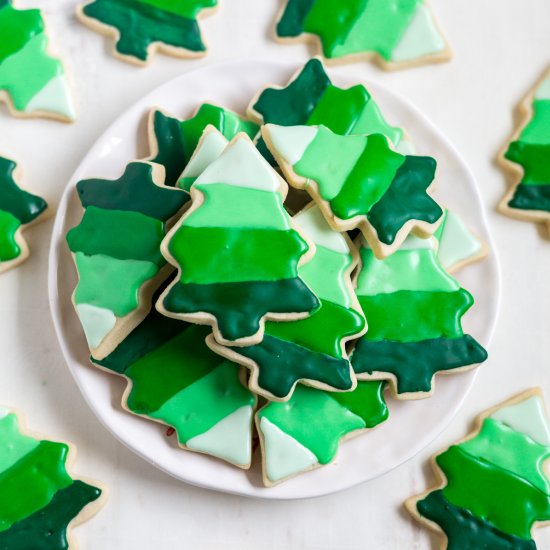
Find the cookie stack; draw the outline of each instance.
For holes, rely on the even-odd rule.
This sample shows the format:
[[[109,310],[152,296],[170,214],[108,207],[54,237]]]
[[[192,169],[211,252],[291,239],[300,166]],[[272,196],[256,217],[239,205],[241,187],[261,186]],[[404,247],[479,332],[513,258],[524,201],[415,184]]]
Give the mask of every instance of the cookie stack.
[[[260,440],[264,482],[268,487],[334,460],[341,440],[381,425],[389,416],[384,394],[387,386],[397,399],[416,399],[432,395],[436,373],[469,369],[487,359],[485,349],[470,335],[463,333],[461,318],[475,301],[449,272],[484,256],[485,248],[457,216],[441,207],[432,196],[437,164],[434,158],[416,155],[404,131],[388,125],[373,98],[361,84],[345,90],[332,84],[319,59],[312,59],[284,88],[266,87],[251,101],[247,119],[221,107],[204,103],[193,118],[183,121],[155,109],[149,119],[151,154],[148,159],[130,162],[120,180],[84,180],[77,187],[84,211],[82,222],[67,235],[79,276],[73,299],[96,366],[125,377],[129,381],[122,405],[129,411],[173,427],[180,447],[214,456],[242,468],[251,468],[255,438]]]

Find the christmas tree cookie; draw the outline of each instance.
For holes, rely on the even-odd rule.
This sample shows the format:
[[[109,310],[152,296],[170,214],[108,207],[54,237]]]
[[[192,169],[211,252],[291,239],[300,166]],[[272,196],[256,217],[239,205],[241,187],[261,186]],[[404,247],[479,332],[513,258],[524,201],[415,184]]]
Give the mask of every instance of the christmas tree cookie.
[[[123,397],[123,407],[130,412],[170,426],[175,429],[179,445],[186,449],[211,455],[243,468],[250,468],[252,448],[252,426],[256,397],[242,385],[239,379],[240,366],[223,359],[209,350],[205,343],[205,338],[210,332],[209,327],[194,325],[165,317],[153,310],[118,346],[114,351],[102,360],[92,358],[93,362],[104,369],[125,377],[129,383]]]
[[[29,256],[29,250],[26,242],[22,236],[22,232],[29,226],[43,217],[47,209],[47,203],[41,198],[22,190],[17,183],[19,171],[15,162],[0,156],[0,273],[9,269],[23,262]]]
[[[182,58],[193,58],[205,55],[206,48],[201,35],[198,19],[216,8],[218,0],[94,0],[78,7],[77,15],[82,22],[91,28],[116,40],[115,53],[118,58],[139,65],[146,65],[157,51]]]
[[[289,127],[267,124],[261,131],[268,147],[291,185],[299,189],[305,189],[318,204],[331,225],[338,231],[347,231],[357,228],[361,230],[379,257],[385,257],[397,249],[411,231],[426,236],[434,232],[443,212],[430,195],[436,168],[436,161],[430,157],[403,155],[393,150],[389,145],[386,137],[380,134],[339,136],[324,126],[293,126]]]
[[[298,386],[289,401],[284,403],[270,402],[257,413],[256,422],[262,449],[263,478],[265,486],[272,486],[294,476],[330,463],[334,460],[341,441],[383,423],[388,417],[388,410],[383,397],[384,384],[380,382],[360,382],[354,392],[338,393],[330,393],[303,386]]]
[[[174,186],[179,179],[194,153],[198,143],[207,126],[212,126],[220,132],[227,140],[231,140],[240,132],[246,133],[250,138],[254,138],[260,129],[256,123],[249,121],[232,111],[216,105],[206,103],[201,105],[192,118],[185,120],[181,120],[156,109],[150,112],[148,130],[151,152],[150,161],[164,166],[166,171],[165,185]]]
[[[342,0],[335,2],[328,0],[287,0],[276,26],[276,37],[282,41],[313,41],[320,48],[326,60],[336,62],[348,62],[374,59],[383,69],[394,69],[448,60],[451,56],[449,48],[439,28],[431,9],[424,0]]]
[[[521,124],[508,145],[499,158],[502,165],[511,176],[512,186],[500,205],[500,209],[503,213],[522,220],[541,221],[550,222],[550,164],[548,160],[550,156],[550,67],[537,84],[520,105]]]
[[[391,381],[392,392],[398,399],[415,399],[427,397],[434,391],[434,377],[437,372],[454,372],[471,368],[487,359],[487,353],[472,337],[463,333],[461,318],[474,303],[471,295],[458,284],[441,266],[436,256],[431,239],[421,239],[411,236],[393,255],[383,260],[378,260],[363,239],[359,238],[360,252],[362,266],[357,277],[356,292],[362,308],[368,321],[368,332],[359,340],[353,353],[352,364],[358,379],[386,379]]]
[[[19,10],[13,7],[12,0],[0,0],[0,101],[4,100],[14,116],[28,117],[39,116],[69,122],[76,118],[65,70],[61,61],[48,53],[49,41],[41,11],[37,9],[27,10]]]
[[[13,550],[20,549],[38,549],[67,550],[74,547],[71,528],[91,517],[101,505],[102,490],[97,486],[73,478],[67,471],[67,463],[75,453],[72,446],[29,435],[22,431],[17,415],[9,410],[0,408],[0,495],[0,548]]]
[[[253,391],[271,400],[288,400],[298,382],[322,389],[333,391],[349,391],[355,387],[355,379],[345,348],[347,341],[357,338],[366,332],[366,322],[352,287],[351,274],[358,262],[358,255],[354,246],[345,235],[331,230],[316,206],[311,206],[294,216],[294,221],[315,244],[315,254],[309,262],[299,268],[298,274],[319,298],[321,307],[306,319],[286,322],[266,322],[263,340],[254,346],[227,348],[216,344],[214,338],[209,338],[208,343],[216,352],[250,368],[252,372],[249,385]]]
[[[77,191],[85,212],[80,224],[68,233],[67,241],[74,258],[79,278],[73,297],[74,304],[93,355],[101,359],[111,352],[117,345],[145,316],[151,305],[152,295],[169,273],[170,269],[160,251],[160,244],[167,230],[166,223],[177,214],[190,197],[179,189],[167,188],[159,184],[162,168],[147,162],[131,162],[118,180],[91,179],[80,181],[77,185]]]
[[[441,547],[451,550],[476,549],[507,550],[537,550],[531,533],[535,522],[550,522],[550,480],[542,464],[550,457],[550,429],[540,390],[534,388],[483,414],[478,420],[475,432],[436,456],[433,464],[438,480],[438,486],[425,494],[407,501],[407,508],[418,521],[445,537]]]
[[[345,90],[334,85],[326,73],[321,59],[313,58],[291,78],[285,87],[270,86],[261,90],[252,101],[248,110],[249,116],[259,124],[274,124],[284,126],[311,125],[324,125],[335,133],[343,135],[379,133],[385,135],[394,146],[399,148],[404,136],[403,130],[387,123],[376,102],[364,86],[359,84]],[[262,139],[258,149],[270,157]]]
[[[211,325],[216,339],[219,343],[229,345],[252,345],[262,341],[265,319],[288,321],[307,317],[320,305],[316,296],[298,275],[298,266],[310,259],[315,249],[298,231],[282,205],[288,190],[286,184],[263,158],[245,134],[239,134],[227,147],[221,156],[202,173],[191,188],[192,205],[162,242],[162,253],[169,262],[178,267],[178,277],[163,294],[157,304],[157,309],[165,315],[196,323]]]

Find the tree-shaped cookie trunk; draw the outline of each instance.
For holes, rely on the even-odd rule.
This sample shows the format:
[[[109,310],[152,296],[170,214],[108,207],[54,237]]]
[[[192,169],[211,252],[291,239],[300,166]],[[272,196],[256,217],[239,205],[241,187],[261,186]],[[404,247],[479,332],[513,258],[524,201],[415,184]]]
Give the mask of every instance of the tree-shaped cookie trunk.
[[[544,462],[550,457],[550,430],[541,392],[535,388],[481,415],[474,433],[436,456],[433,465],[438,478],[438,487],[423,495],[409,499],[407,508],[416,519],[446,537],[441,546],[450,550],[478,549],[505,550],[537,550],[530,531],[536,522],[550,522],[550,480],[543,467]]]
[[[151,153],[147,160],[164,166],[166,173],[165,185],[174,186],[182,174],[194,153],[201,137],[208,126],[212,126],[222,134],[227,140],[232,140],[239,132],[245,132],[251,139],[258,134],[259,127],[256,123],[249,121],[232,111],[216,105],[206,103],[201,105],[191,119],[181,120],[158,109],[152,110],[149,116],[148,130]]]
[[[311,125],[324,125],[335,133],[343,135],[354,134],[367,134],[379,133],[385,135],[394,146],[399,149],[406,147],[403,130],[388,124],[374,99],[365,87],[359,84],[345,90],[333,85],[325,71],[321,59],[315,58],[309,61],[293,76],[285,87],[269,87],[262,89],[252,101],[248,110],[249,116],[259,124],[274,124],[284,126]],[[275,162],[261,137],[257,147],[270,161]]]
[[[25,261],[29,254],[28,246],[22,235],[23,231],[29,226],[44,217],[48,205],[42,198],[22,190],[17,183],[19,170],[15,162],[0,156],[0,273],[12,268]]]
[[[437,162],[431,157],[404,155],[392,150],[385,136],[380,134],[340,136],[323,126],[297,126],[287,127],[268,124],[261,130],[267,145],[291,185],[299,189],[305,189],[318,204],[329,223],[340,232],[359,228],[367,239],[378,257],[385,257],[397,249],[411,231],[427,237],[435,231],[443,213],[440,207],[431,196]]]
[[[70,122],[75,119],[75,112],[64,67],[60,60],[48,54],[49,41],[40,10],[16,10],[11,0],[0,0],[0,101],[5,100],[14,116],[29,117],[37,116]]]
[[[550,157],[550,68],[548,68],[541,79],[520,105],[520,114],[522,121],[519,129],[514,135],[511,141],[498,158],[505,169],[511,174],[512,180],[511,188],[501,203],[500,208],[503,213],[519,219],[535,221],[550,221],[550,165],[548,161]]]
[[[264,339],[254,346],[242,347],[225,347],[217,344],[213,338],[208,338],[208,343],[216,352],[248,367],[252,372],[249,383],[251,390],[271,400],[288,400],[298,382],[329,391],[349,391],[355,387],[355,379],[345,348],[347,342],[364,334],[366,327],[366,322],[352,287],[351,274],[358,262],[358,253],[348,237],[334,231],[328,226],[317,206],[311,205],[295,216],[294,221],[315,244],[315,254],[309,262],[299,268],[298,274],[319,298],[321,307],[308,318],[289,322],[266,322]]]
[[[6,409],[0,409],[0,495],[0,547],[7,549],[37,549],[66,550],[73,548],[70,528],[92,516],[101,504],[102,489],[72,477],[67,471],[67,464],[70,460],[71,449],[69,445],[39,438],[22,432],[17,415]]]
[[[284,403],[270,402],[257,413],[256,422],[262,449],[263,478],[265,486],[272,486],[292,477],[330,463],[335,458],[341,441],[383,423],[388,417],[388,410],[383,396],[384,382],[360,382],[354,391],[342,393],[331,393],[304,386],[298,386],[289,401]]]
[[[191,322],[211,325],[216,339],[219,343],[229,345],[252,345],[262,341],[265,319],[289,321],[308,317],[319,305],[317,297],[298,275],[298,266],[311,258],[315,250],[295,228],[283,205],[288,188],[286,184],[263,158],[245,134],[239,134],[230,144],[219,158],[204,171],[191,188],[192,205],[163,241],[162,252],[168,261],[178,267],[178,277],[163,294],[157,303],[159,311],[168,316]]]
[[[352,357],[352,364],[358,379],[390,379],[393,394],[400,399],[417,399],[430,396],[434,389],[434,377],[437,372],[455,372],[476,366],[487,358],[487,353],[475,339],[463,332],[461,318],[474,303],[472,296],[464,289],[442,268],[436,256],[432,239],[408,238],[404,245],[391,256],[383,260],[377,259],[372,250],[360,236],[358,240],[362,265],[357,277],[356,293],[369,324],[368,332],[358,341]]]
[[[139,65],[145,65],[156,51],[179,57],[202,57],[206,52],[206,47],[202,38],[198,18],[213,10],[217,5],[217,0],[93,0],[78,7],[77,15],[86,25],[116,39],[115,51],[117,56],[126,61]]]
[[[288,0],[276,25],[277,38],[286,41],[312,41],[320,46],[326,60],[337,62],[348,62],[364,60],[375,60],[383,69],[393,69],[449,60],[451,56],[449,48],[427,3],[423,0],[342,0],[335,2],[328,0]]]
[[[92,361],[101,368],[124,377],[128,383],[123,399],[123,407],[130,412],[173,427],[176,432],[178,443],[182,448],[211,455],[245,469],[250,467],[252,451],[252,427],[256,398],[240,381],[239,366],[216,355],[206,346],[205,339],[210,332],[210,327],[190,324],[163,316],[153,309],[148,315],[118,346],[111,354],[101,360],[92,357]]]
[[[160,252],[160,244],[167,231],[167,222],[177,215],[189,198],[188,194],[178,189],[166,188],[159,184],[162,168],[146,162],[134,162],[129,164],[119,180],[88,179],[77,183],[77,189],[84,211],[81,223],[67,234],[67,241],[74,258],[79,277],[73,300],[92,353],[98,359],[105,357],[143,320],[150,308],[153,293],[167,277],[171,269]]]

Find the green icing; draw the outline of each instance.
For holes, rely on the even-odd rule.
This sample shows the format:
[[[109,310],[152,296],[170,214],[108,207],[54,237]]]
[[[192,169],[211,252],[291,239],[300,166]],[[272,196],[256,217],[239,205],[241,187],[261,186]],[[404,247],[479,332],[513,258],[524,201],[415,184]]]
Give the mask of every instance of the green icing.
[[[16,163],[6,158],[0,157],[0,210],[8,212],[20,221],[21,224],[26,224],[31,222],[47,209],[47,203],[41,198],[20,189],[16,183],[13,175],[16,168]]]
[[[461,449],[475,458],[480,458],[494,465],[518,475],[548,495],[550,495],[550,482],[544,473],[542,468],[544,461],[550,457],[550,449],[537,443],[529,437],[508,427],[500,422],[486,418],[478,435],[458,445]]]
[[[487,359],[487,353],[469,334],[456,338],[438,338],[413,342],[402,342],[391,340],[371,341],[364,337],[357,344],[352,357],[352,366],[357,375],[364,373],[372,374],[377,373],[388,373],[396,376],[396,390],[398,394],[402,394],[418,392],[430,392],[432,388],[432,378],[437,372],[447,371],[466,366],[481,363]]]
[[[315,3],[315,0],[289,0],[281,17],[277,24],[277,35],[280,37],[295,37],[302,33],[305,19]]]
[[[155,111],[153,117],[153,130],[157,144],[157,151],[152,161],[163,165],[166,170],[166,185],[174,186],[191,158],[202,135],[207,126],[211,125],[221,132],[226,139],[231,140],[240,132],[246,133],[250,138],[254,138],[259,129],[258,125],[241,117],[234,112],[212,104],[202,104],[195,116],[187,120],[180,120],[166,115],[159,111]]]
[[[251,359],[259,367],[258,386],[279,399],[284,399],[291,393],[295,384],[302,379],[321,383],[342,391],[351,389],[353,383],[349,361],[344,359],[309,349],[290,341],[284,340],[265,334],[261,343],[256,345],[231,349],[242,356]]]
[[[452,446],[436,458],[437,463],[446,475],[449,484],[443,489],[443,496],[456,506],[467,509],[475,515],[488,521],[498,529],[510,534],[527,540],[531,539],[530,532],[533,522],[550,518],[550,500],[547,495],[517,475],[493,465],[482,458],[473,457],[457,446]]]
[[[391,245],[395,240],[398,233],[408,221],[415,220],[422,221],[432,224],[438,221],[443,214],[441,207],[428,195],[427,191],[435,178],[436,162],[432,157],[407,156],[404,163],[399,169],[390,187],[378,203],[374,205],[367,215],[367,219],[374,228],[381,242]]]
[[[346,284],[346,274],[349,270],[353,261],[349,254],[344,254],[329,249],[322,246],[317,246],[314,258],[299,268],[299,275],[319,298],[324,300],[331,301],[344,307],[351,307],[351,299],[348,288]]]
[[[89,179],[78,182],[77,190],[83,207],[93,206],[109,210],[134,211],[149,217],[164,221],[176,215],[189,198],[187,194],[175,189],[168,189],[154,183],[153,178],[153,167],[150,163],[133,162],[128,164],[123,175],[118,180]]]
[[[363,419],[366,428],[372,428],[384,422],[389,416],[389,411],[384,398],[384,394],[385,382],[371,382],[359,381],[355,390],[348,392],[334,392],[330,394],[338,403],[356,415]]]
[[[309,248],[306,243],[294,229],[286,231],[243,227],[245,222],[241,222],[241,228],[205,227],[189,227],[184,223],[169,241],[169,251],[182,270],[180,284],[196,283],[201,284],[224,283],[233,283],[249,281],[265,281],[290,278],[297,273],[298,263],[301,257]]]
[[[460,288],[457,282],[449,276],[439,263],[435,254],[431,248],[407,249],[398,250],[390,256],[382,260],[376,258],[372,250],[366,247],[361,247],[361,256],[364,267],[359,274],[357,286],[359,294],[363,296],[390,293],[402,290],[414,291],[453,292]]]
[[[221,334],[228,340],[235,340],[256,334],[260,328],[260,321],[267,313],[310,312],[319,306],[319,302],[299,277],[274,281],[248,281],[243,283],[193,284],[189,283],[184,285],[177,283],[172,286],[164,300],[163,305],[168,311],[187,314],[207,312],[215,317]]]
[[[139,291],[143,284],[154,277],[159,270],[157,265],[148,261],[128,260],[120,260],[100,253],[90,257],[78,251],[75,256],[76,264],[79,275],[79,282],[76,288],[74,298],[75,304],[88,304],[110,310],[118,317],[123,317],[139,307]],[[109,284],[105,285],[106,280]]]
[[[181,322],[177,322],[180,326],[180,332],[165,342],[158,342],[158,346],[153,348],[134,362],[123,372],[132,382],[132,389],[128,397],[127,404],[132,411],[141,414],[149,414],[157,410],[181,390],[194,383],[202,377],[208,374],[222,362],[221,358],[208,349],[204,341],[210,331],[209,327],[189,325]]]
[[[228,416],[239,408],[246,405],[253,407],[256,400],[255,396],[242,385],[239,380],[239,365],[226,361],[196,382],[182,390],[171,399],[167,401],[151,416],[160,419],[176,428],[179,441],[183,443],[196,436],[206,432],[221,420]]]
[[[515,141],[511,142],[505,156],[509,160],[522,166],[524,170],[524,174],[521,183],[527,185],[550,185],[550,163],[547,162],[550,157],[550,133],[549,131],[546,144],[532,144],[519,141]]]
[[[47,505],[58,491],[71,484],[72,480],[66,472],[65,465],[68,449],[66,445],[42,440],[38,446],[9,469],[0,473],[0,488],[2,496],[0,500],[0,532],[8,530],[15,523],[23,519]]]
[[[313,351],[323,353],[338,358],[342,358],[341,343],[343,339],[357,334],[362,331],[365,326],[365,318],[353,309],[344,307],[321,298],[321,306],[315,313],[304,319],[288,322],[266,322],[266,333],[276,338],[288,341]]]
[[[95,0],[84,6],[83,10],[85,15],[106,25],[116,28],[119,34],[116,49],[119,54],[133,57],[142,61],[147,61],[149,57],[149,49],[155,42],[197,53],[205,52],[205,47],[202,41],[199,25],[195,19],[179,16],[170,11],[135,0]],[[132,21],[130,26],[127,21]]]
[[[536,543],[532,540],[527,540],[502,532],[489,522],[475,516],[468,510],[456,506],[445,498],[442,491],[438,490],[431,493],[417,504],[417,510],[421,516],[439,525],[448,539],[447,550],[485,549],[490,550],[536,550]]]
[[[176,3],[172,0],[137,0],[138,2],[152,6],[160,10],[174,14],[174,15],[191,19],[196,19],[202,9],[212,8],[217,5],[217,0],[180,0]]]
[[[0,63],[0,88],[8,92],[16,109],[23,111],[35,96],[52,80],[64,72],[61,62],[57,59],[50,57],[46,52],[48,41],[46,34],[41,34],[33,37],[24,48]]]
[[[15,259],[21,254],[21,250],[16,241],[16,234],[21,225],[20,221],[8,212],[0,210],[0,261],[9,261]]]
[[[80,512],[83,508],[100,497],[102,491],[81,481],[77,480],[65,488],[57,492],[46,506],[27,517],[13,524],[10,529],[0,533],[0,548],[15,550],[63,550],[69,550],[69,543],[67,539],[67,528],[70,523]]]
[[[512,198],[509,202],[509,207],[525,210],[536,210],[550,212],[550,185],[527,185],[521,184],[516,189]]]
[[[242,226],[242,220],[246,218],[248,227],[267,228],[283,231],[290,229],[290,224],[285,211],[282,198],[279,194],[256,189],[231,186],[221,183],[217,184],[199,185],[195,187],[204,195],[203,204],[209,208],[199,208],[185,217],[185,226],[202,227],[212,225],[214,221],[217,227],[237,228]],[[265,212],[276,212],[277,215],[266,218]],[[212,216],[211,212],[216,212],[215,217]]]
[[[403,342],[411,342],[442,337],[451,338],[462,336],[461,317],[473,304],[473,298],[466,290],[462,289],[455,292],[430,292],[400,291],[389,294],[384,294],[372,296],[358,296],[362,308],[368,321],[369,328],[366,337],[370,340],[395,340]]]
[[[166,263],[160,252],[160,244],[164,236],[164,224],[160,221],[137,212],[132,212],[117,210],[107,210],[90,206],[86,209],[80,224],[67,234],[67,242],[72,252],[82,252],[88,255],[102,254],[123,260],[130,259],[152,262],[160,266]]]
[[[360,417],[342,406],[327,393],[310,388],[298,386],[289,401],[284,403],[272,402],[258,413],[259,418],[265,417],[284,432],[291,436],[313,453],[321,464],[327,464],[335,457],[341,438],[352,431],[366,427],[365,421]]]
[[[26,455],[32,451],[38,446],[38,442],[34,438],[24,435],[19,432],[17,415],[13,414],[8,414],[0,419],[0,440],[2,443],[2,452],[0,455],[0,473],[5,471],[10,468]]]
[[[540,144],[544,145],[549,143],[550,129],[550,100],[539,99],[534,101],[532,106],[533,110],[533,115],[530,121],[520,134],[519,141],[529,144]]]
[[[7,58],[19,51],[35,36],[44,32],[44,24],[39,10],[18,10],[12,7],[11,2],[0,6],[0,33],[2,37],[0,41],[0,63]]]

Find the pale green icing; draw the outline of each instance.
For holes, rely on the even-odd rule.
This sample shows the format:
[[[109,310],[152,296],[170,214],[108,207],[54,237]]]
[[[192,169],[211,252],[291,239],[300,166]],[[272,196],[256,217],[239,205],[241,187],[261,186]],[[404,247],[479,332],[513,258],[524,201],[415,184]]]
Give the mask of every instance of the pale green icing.
[[[546,446],[550,446],[550,431],[547,417],[542,400],[539,396],[532,396],[532,397],[513,405],[499,409],[490,416],[495,420],[501,422],[516,431],[523,433],[541,445]]]
[[[445,49],[445,40],[441,35],[435,23],[430,9],[424,5],[419,5],[416,10],[412,20],[392,53],[391,57],[392,61],[400,62],[413,60],[427,55],[439,53]]]
[[[538,87],[535,93],[535,99],[540,100],[550,100],[550,74],[542,82]]]
[[[376,258],[371,249],[362,248],[361,255],[363,267],[359,275],[357,287],[361,295],[365,296],[391,293],[399,291],[453,292],[459,290],[460,286],[453,278],[449,276],[437,261],[434,251],[426,248],[420,249],[398,250],[390,256],[382,260]]]
[[[262,417],[260,423],[260,430],[263,438],[264,450],[264,467],[266,476],[271,482],[275,482],[304,471],[318,463],[316,456],[308,449],[292,437],[285,433],[272,423],[266,417]]]
[[[349,254],[348,244],[342,234],[332,229],[328,224],[320,209],[316,206],[310,206],[295,215],[293,219],[304,232],[315,244],[342,254]]]
[[[37,447],[39,443],[36,439],[27,436],[20,433],[18,425],[18,420],[16,415],[12,413],[8,413],[0,419],[0,444],[1,448],[0,457],[0,474],[13,466],[27,454]]]
[[[243,467],[249,465],[251,461],[251,435],[253,408],[250,406],[243,406],[216,424],[206,432],[192,438],[187,441],[186,446],[190,449],[212,455],[223,459],[232,463]]]
[[[92,256],[79,252],[75,254],[76,267],[80,276],[74,297],[75,304],[88,304],[111,311],[118,317],[124,317],[139,307],[139,291],[143,284],[154,277],[158,272],[158,266],[152,262],[136,260],[123,260],[100,254]],[[105,281],[111,282],[106,286]]]
[[[87,304],[77,304],[75,308],[83,328],[89,347],[93,349],[99,346],[103,340],[115,326],[116,322],[116,316],[109,310],[97,307]]]
[[[308,159],[310,163],[316,162],[318,174],[323,174],[322,185],[319,191],[322,198],[326,201],[331,201],[339,194],[346,182],[348,177],[366,148],[368,138],[364,136],[340,136],[333,133],[325,127],[320,126],[314,139],[308,146],[303,157]],[[299,173],[300,162],[295,167]],[[328,150],[331,154],[327,155]]]
[[[375,101],[371,99],[364,107],[359,118],[355,124],[351,133],[358,134],[368,134],[379,133],[386,136],[397,147],[401,142],[403,135],[403,130],[399,128],[389,126],[386,122],[378,106]]]
[[[254,398],[250,392],[241,384],[238,378],[238,366],[226,360],[205,376],[180,391],[168,400],[156,411],[150,415],[177,429],[179,440],[187,445],[188,441],[197,436],[206,432],[219,422],[243,406],[253,404]],[[198,415],[197,411],[202,411]]]
[[[25,108],[25,111],[30,113],[35,112],[54,112],[60,114],[70,120],[76,119],[76,114],[70,92],[69,84],[65,75],[59,75],[47,83],[30,101]]]
[[[550,455],[550,448],[540,445],[527,436],[508,427],[504,424],[489,418],[484,421],[480,433],[474,438],[459,444],[460,448],[475,458],[481,458],[485,461],[515,474],[528,481],[546,494],[550,495],[550,482],[543,472],[542,466],[544,462]]]
[[[202,185],[223,183],[231,185],[274,192],[278,191],[281,186],[281,179],[257,150],[249,138],[244,135],[239,135],[224,151],[221,156],[208,167],[195,181],[195,185]]]
[[[179,188],[189,191],[195,180],[203,173],[206,168],[219,158],[227,146],[229,142],[222,133],[212,127],[208,127],[201,139],[194,153],[177,183]]]
[[[437,231],[435,236],[439,243],[437,251],[437,257],[443,267],[448,270],[457,265],[474,257],[480,253],[482,249],[481,243],[458,216],[446,209],[444,218]]]
[[[241,228],[245,227],[267,229],[274,229],[283,231],[291,229],[290,219],[284,208],[282,196],[278,193],[269,192],[261,190],[232,186],[221,183],[207,185],[195,184],[195,188],[204,194],[204,203],[197,209],[188,214],[184,222],[186,227],[210,227]],[[280,215],[267,218],[264,212],[278,212]],[[202,208],[207,204],[209,208]]]
[[[299,268],[299,275],[310,288],[318,298],[330,301],[348,308],[352,306],[351,300],[348,289],[345,284],[345,275],[352,262],[351,256],[330,250],[321,246],[317,246],[314,257],[307,263]]]
[[[285,160],[291,166],[297,163],[303,156],[310,143],[314,140],[317,133],[317,127],[313,126],[296,126],[288,127],[271,124],[267,124],[262,131],[267,135],[268,140],[277,151]]]

